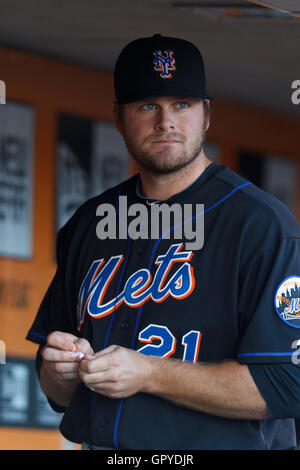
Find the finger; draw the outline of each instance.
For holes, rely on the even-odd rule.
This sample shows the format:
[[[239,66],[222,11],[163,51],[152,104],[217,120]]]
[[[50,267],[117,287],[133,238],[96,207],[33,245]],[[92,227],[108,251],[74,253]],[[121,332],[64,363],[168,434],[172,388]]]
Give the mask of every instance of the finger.
[[[67,351],[63,351],[58,349],[53,348],[46,346],[48,347],[43,348],[42,352],[42,356],[44,360],[48,361],[61,362],[74,362],[78,357],[78,353],[71,352]]]
[[[93,358],[93,360],[86,360],[85,357],[83,359],[80,364],[80,370],[85,373],[90,374],[96,373],[98,372],[102,372],[108,369],[109,369],[109,364],[108,362],[110,355],[108,354],[102,356]]]
[[[105,356],[103,355],[109,354],[113,352],[119,348],[121,347],[116,345],[112,345],[95,353],[95,357],[97,358],[98,357]]]
[[[96,356],[94,356],[86,355],[85,353],[84,358],[86,360],[91,360],[95,359]]]
[[[78,337],[74,335],[68,333],[57,331],[50,333],[47,338],[47,345],[48,345],[57,349],[74,352],[76,351],[76,348],[74,343],[78,341]]]
[[[75,343],[76,350],[77,350],[75,354],[77,356],[75,360],[79,363],[84,359],[88,360],[92,360],[96,357],[86,354],[82,352],[81,351],[80,345],[77,343]]]
[[[89,341],[84,338],[79,338],[75,344],[76,350],[79,352],[81,352],[88,356],[93,356],[94,354],[94,352],[89,342]]]
[[[110,357],[112,352],[113,352],[120,347],[116,346],[112,345],[114,346],[109,346],[109,347],[95,353],[94,354],[93,356],[85,354],[84,359],[91,360],[93,360],[97,358],[106,356],[106,355]]]
[[[115,345],[112,345],[102,350],[97,352],[93,357],[89,357],[89,356],[83,358],[83,359],[87,359],[93,362],[93,365],[87,365],[87,363],[83,364],[83,368],[82,370],[88,373],[93,373],[97,371],[102,371],[106,370],[112,366],[109,363],[112,353],[116,351],[118,349],[120,349],[120,347]],[[95,360],[99,361],[95,363]]]
[[[108,382],[115,383],[116,383],[112,375],[112,371],[111,370],[107,370],[103,372],[98,372],[94,374],[87,374],[83,372],[82,371],[80,367],[79,371],[79,375],[82,380],[85,384],[87,386],[95,387],[96,386],[100,386]]]
[[[58,374],[66,374],[71,373],[71,374],[75,373],[78,378],[78,370],[79,368],[77,363],[57,362],[52,362],[49,364],[49,368]]]

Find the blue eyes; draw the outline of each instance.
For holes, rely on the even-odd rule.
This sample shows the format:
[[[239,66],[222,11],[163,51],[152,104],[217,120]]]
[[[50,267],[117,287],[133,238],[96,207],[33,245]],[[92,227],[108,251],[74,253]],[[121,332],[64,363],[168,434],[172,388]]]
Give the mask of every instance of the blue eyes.
[[[150,104],[145,104],[141,106],[142,111],[143,110],[147,110],[145,111],[149,110],[153,110],[155,106],[156,105]]]
[[[152,103],[146,103],[141,106],[141,108],[142,110],[147,111],[151,111],[157,108],[157,105]],[[190,107],[190,105],[188,102],[182,101],[174,104],[174,107],[177,109],[186,109]]]
[[[178,108],[182,108],[181,109],[187,108],[189,107],[189,103],[185,102],[179,102],[178,104],[177,102],[175,106]]]

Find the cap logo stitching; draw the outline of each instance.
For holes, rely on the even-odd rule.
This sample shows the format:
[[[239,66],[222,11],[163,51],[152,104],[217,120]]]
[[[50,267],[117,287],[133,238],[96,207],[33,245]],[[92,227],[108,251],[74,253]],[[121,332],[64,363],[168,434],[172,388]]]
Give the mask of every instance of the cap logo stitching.
[[[153,70],[161,72],[160,77],[164,79],[168,79],[172,78],[172,74],[168,72],[177,70],[176,69],[175,64],[175,60],[173,56],[174,52],[171,50],[165,50],[162,54],[162,50],[157,50],[153,52],[154,57],[155,57],[153,62],[155,66]]]

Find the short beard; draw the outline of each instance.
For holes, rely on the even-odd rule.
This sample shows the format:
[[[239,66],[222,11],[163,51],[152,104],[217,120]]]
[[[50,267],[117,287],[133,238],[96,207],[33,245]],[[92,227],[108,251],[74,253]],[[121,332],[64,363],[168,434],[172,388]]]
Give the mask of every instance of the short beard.
[[[200,138],[196,141],[190,149],[185,150],[184,149],[180,159],[168,158],[168,155],[161,154],[161,157],[157,154],[155,159],[151,153],[146,151],[142,152],[137,149],[132,144],[131,139],[124,136],[124,139],[129,153],[139,166],[144,169],[149,171],[154,174],[161,175],[171,174],[177,172],[193,162],[200,154],[202,150],[205,138],[205,125],[203,127]]]

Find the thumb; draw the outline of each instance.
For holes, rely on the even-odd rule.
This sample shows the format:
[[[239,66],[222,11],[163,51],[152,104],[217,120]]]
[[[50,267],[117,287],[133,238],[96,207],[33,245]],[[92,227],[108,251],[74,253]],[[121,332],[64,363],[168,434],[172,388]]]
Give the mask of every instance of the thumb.
[[[75,344],[76,349],[78,352],[82,352],[85,356],[94,356],[94,352],[89,342],[89,341],[84,338],[80,338]]]

